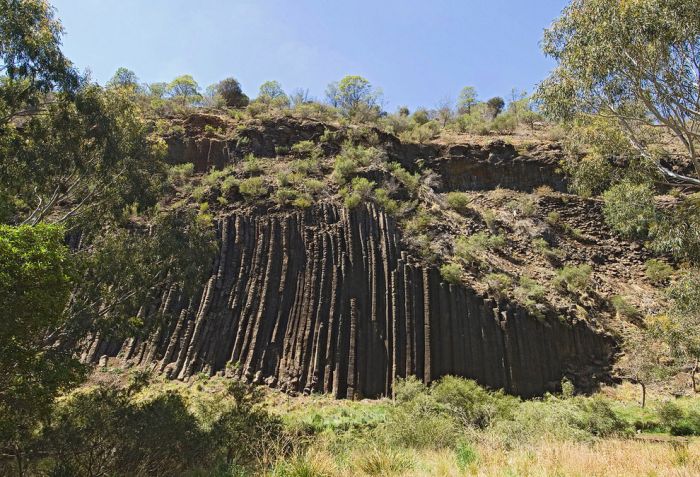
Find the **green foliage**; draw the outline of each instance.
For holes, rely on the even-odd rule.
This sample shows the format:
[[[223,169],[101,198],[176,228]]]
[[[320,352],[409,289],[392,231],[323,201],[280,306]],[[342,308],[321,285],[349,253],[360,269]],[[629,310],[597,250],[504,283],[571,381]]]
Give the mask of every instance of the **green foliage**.
[[[500,97],[493,97],[486,102],[486,108],[488,116],[492,119],[496,119],[498,115],[502,112],[505,105],[504,99]]]
[[[672,209],[661,212],[658,221],[652,229],[653,240],[652,245],[655,250],[672,254],[678,259],[696,265],[700,264],[700,194],[697,193],[684,198],[678,206]]]
[[[403,223],[404,230],[409,234],[417,234],[422,233],[429,229],[433,222],[433,217],[425,208],[419,208],[415,215],[405,220]]]
[[[418,173],[412,174],[403,168],[400,164],[396,163],[389,163],[388,168],[392,175],[402,183],[410,192],[415,193],[420,185],[420,174]]]
[[[255,101],[260,101],[269,106],[279,108],[286,108],[290,106],[290,102],[289,98],[282,88],[281,84],[276,81],[267,81],[260,86],[258,97]]]
[[[491,273],[485,276],[485,282],[488,286],[491,291],[497,296],[502,296],[506,294],[511,287],[513,283],[512,277],[502,273]]]
[[[458,284],[462,282],[462,276],[463,272],[462,268],[459,264],[453,263],[445,264],[440,267],[440,274],[444,281],[451,284]]]
[[[214,88],[216,95],[220,96],[227,107],[234,108],[245,108],[249,103],[249,98],[243,93],[239,82],[234,78],[227,78],[216,84]]]
[[[446,200],[449,207],[457,211],[462,211],[466,210],[468,206],[472,199],[467,193],[461,192],[449,192],[446,197]]]
[[[667,263],[657,259],[650,259],[645,262],[645,274],[650,281],[655,284],[661,284],[665,282],[673,275],[674,271],[673,267],[668,264]]]
[[[547,214],[546,218],[546,222],[551,225],[553,226],[558,224],[561,218],[560,213],[559,213],[555,211],[552,211]]]
[[[239,192],[246,198],[244,199],[252,201],[262,197],[268,193],[268,187],[263,178],[261,177],[253,177],[244,179],[239,182]]]
[[[480,254],[487,250],[495,251],[504,247],[506,243],[505,237],[498,235],[492,235],[486,232],[480,232],[467,237],[458,237],[455,241],[455,254],[462,259],[469,261],[478,261]]]
[[[546,295],[547,289],[532,278],[525,276],[521,276],[519,282],[519,286],[516,288],[514,293],[519,302],[523,304],[530,312],[536,315],[540,315],[539,311],[535,305],[543,302]]]
[[[562,15],[545,33],[543,51],[559,63],[550,77],[541,84],[538,94],[544,112],[553,117],[570,121],[579,114],[618,120],[625,135],[640,153],[651,160],[658,170],[669,177],[674,175],[660,163],[658,152],[668,142],[660,135],[657,140],[648,140],[659,127],[682,143],[693,163],[696,176],[700,175],[697,153],[698,139],[693,129],[699,113],[691,106],[696,101],[694,89],[697,74],[687,67],[687,58],[694,58],[700,42],[700,24],[690,3],[679,0],[641,0],[621,2],[574,0],[564,11]],[[688,183],[697,183],[697,178],[684,178],[676,176],[676,180]]]
[[[693,410],[686,410],[670,401],[663,404],[658,411],[658,414],[661,422],[669,431],[672,436],[700,436],[700,413]]]
[[[332,106],[337,108],[347,116],[352,117],[359,115],[368,110],[379,109],[378,104],[381,98],[381,93],[374,90],[369,81],[360,76],[346,76],[338,83],[333,83],[329,85],[326,91],[326,95],[329,102]]]
[[[184,164],[176,165],[172,166],[168,171],[168,181],[171,185],[176,186],[182,186],[186,181],[189,178],[193,175],[194,167],[194,163],[186,163]]]
[[[615,185],[603,194],[604,204],[603,209],[606,221],[613,229],[625,237],[636,238],[644,238],[648,233],[650,224],[654,222],[657,214],[654,204],[654,192],[648,185],[631,183],[624,181]]]
[[[3,311],[3,324],[0,328],[0,449],[11,449],[19,460],[29,444],[38,421],[46,418],[54,399],[58,393],[75,385],[82,377],[82,368],[70,349],[62,349],[45,345],[46,336],[65,324],[68,317],[64,312],[67,305],[76,271],[75,263],[64,243],[64,230],[58,226],[40,224],[34,227],[26,226],[15,227],[0,225],[0,307]]]
[[[373,161],[377,159],[379,152],[373,147],[367,148],[360,146],[354,146],[349,143],[345,143],[340,154],[336,157],[334,165],[334,171],[332,177],[338,184],[343,185],[349,180],[350,176],[354,175],[359,168],[368,166]]]
[[[372,476],[396,476],[401,475],[415,467],[415,463],[407,452],[388,447],[390,448],[379,449],[375,448],[362,453],[358,455],[354,463],[357,468],[363,475]]]
[[[514,133],[517,128],[518,124],[518,118],[514,114],[510,113],[505,113],[499,115],[493,120],[490,127],[500,134],[510,134]]]
[[[537,203],[535,199],[530,195],[522,195],[512,200],[506,204],[506,208],[515,214],[522,217],[532,217],[536,213],[537,209]]]
[[[478,96],[475,88],[471,86],[466,86],[461,91],[457,102],[457,106],[459,114],[470,114],[473,107],[476,106]]]
[[[397,200],[391,199],[389,192],[383,188],[377,188],[374,192],[374,199],[377,204],[385,210],[388,214],[392,215],[397,213],[399,209],[399,204]]]
[[[611,297],[611,303],[619,316],[632,319],[640,317],[640,313],[638,309],[627,301],[623,296],[618,295]]]
[[[259,174],[263,171],[263,167],[260,160],[252,154],[247,154],[243,160],[243,166],[244,172],[250,175],[255,175]]]
[[[589,287],[592,273],[592,269],[590,265],[570,266],[568,265],[557,271],[557,275],[553,281],[554,287],[574,293],[582,293]]]
[[[174,99],[186,105],[201,101],[202,96],[199,92],[200,87],[191,75],[182,75],[177,77],[168,84],[168,91],[170,96]]]

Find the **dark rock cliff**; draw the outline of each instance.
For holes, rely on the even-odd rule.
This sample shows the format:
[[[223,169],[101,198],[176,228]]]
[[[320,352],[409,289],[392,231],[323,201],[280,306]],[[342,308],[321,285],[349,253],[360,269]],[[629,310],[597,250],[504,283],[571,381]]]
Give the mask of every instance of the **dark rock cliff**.
[[[428,382],[448,373],[473,378],[482,384],[527,397],[555,389],[565,375],[584,389],[607,373],[613,350],[612,340],[581,322],[570,324],[554,318],[536,319],[513,305],[495,303],[464,286],[444,284],[437,269],[413,262],[399,246],[399,233],[392,219],[369,203],[351,211],[326,202],[305,211],[270,214],[233,214],[219,223],[220,250],[210,278],[193,297],[173,288],[164,291],[160,300],[142,310],[144,316],[164,317],[162,326],[149,337],[118,342],[93,338],[85,359],[96,363],[102,356],[116,356],[135,364],[151,366],[171,377],[183,379],[199,372],[241,376],[251,381],[273,385],[286,390],[331,392],[338,397],[359,398],[389,395],[396,378],[413,374]]]

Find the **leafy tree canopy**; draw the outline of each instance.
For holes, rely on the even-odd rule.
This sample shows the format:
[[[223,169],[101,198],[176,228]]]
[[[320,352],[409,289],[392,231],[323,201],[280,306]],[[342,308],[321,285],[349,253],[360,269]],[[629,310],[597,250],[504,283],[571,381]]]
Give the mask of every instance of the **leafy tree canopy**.
[[[381,92],[375,90],[368,80],[360,76],[346,76],[340,82],[330,84],[327,89],[326,93],[329,103],[333,106],[338,108],[346,115],[351,116],[364,108],[378,108],[381,97]]]
[[[700,89],[697,82],[700,74],[700,18],[697,3],[684,0],[634,0],[618,1],[596,0],[574,0],[546,33],[543,44],[544,52],[558,62],[557,70],[541,85],[538,95],[542,101],[543,111],[553,117],[570,120],[581,114],[610,117],[616,120],[630,143],[670,181],[700,187]],[[652,134],[658,129],[675,138],[693,165],[694,174],[689,176],[674,172],[664,164],[663,158],[674,156],[672,149],[665,148],[663,138]]]

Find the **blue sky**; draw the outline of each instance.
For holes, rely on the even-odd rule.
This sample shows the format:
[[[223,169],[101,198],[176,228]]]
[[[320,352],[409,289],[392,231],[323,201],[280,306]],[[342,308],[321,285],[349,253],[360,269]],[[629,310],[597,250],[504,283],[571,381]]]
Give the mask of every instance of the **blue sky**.
[[[563,0],[356,0],[352,2],[323,0],[52,0],[65,27],[64,52],[80,69],[89,68],[98,82],[105,83],[119,66],[133,69],[143,82],[168,81],[180,74],[191,73],[202,87],[229,76],[237,78],[250,96],[254,98],[260,84],[267,80],[279,80],[287,92],[300,87],[309,89],[312,96],[322,99],[327,84],[349,74],[361,74],[383,91],[387,110],[393,110],[400,105],[433,107],[446,98],[455,99],[463,86],[474,85],[483,100],[496,95],[507,97],[513,87],[529,91],[552,70],[553,63],[541,53],[539,46],[543,31],[559,14],[567,2]]]

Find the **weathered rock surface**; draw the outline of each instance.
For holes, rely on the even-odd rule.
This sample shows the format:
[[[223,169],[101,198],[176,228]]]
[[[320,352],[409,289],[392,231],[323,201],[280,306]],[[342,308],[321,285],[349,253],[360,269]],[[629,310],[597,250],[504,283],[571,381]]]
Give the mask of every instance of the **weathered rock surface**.
[[[285,390],[331,392],[338,397],[358,398],[390,395],[396,378],[414,374],[428,383],[448,373],[473,378],[482,384],[527,397],[555,389],[565,375],[584,389],[607,373],[615,346],[610,338],[581,322],[571,324],[552,318],[537,320],[513,305],[496,303],[467,288],[443,283],[438,270],[421,266],[400,250],[399,234],[393,220],[369,203],[351,211],[326,202],[305,211],[270,214],[233,214],[219,223],[220,250],[210,278],[193,297],[172,288],[164,291],[159,301],[143,308],[143,316],[161,317],[163,325],[149,337],[116,342],[93,338],[85,359],[95,363],[103,356],[118,357],[131,363],[152,366],[174,378],[184,379],[197,373],[237,375],[251,381],[275,385]]]

